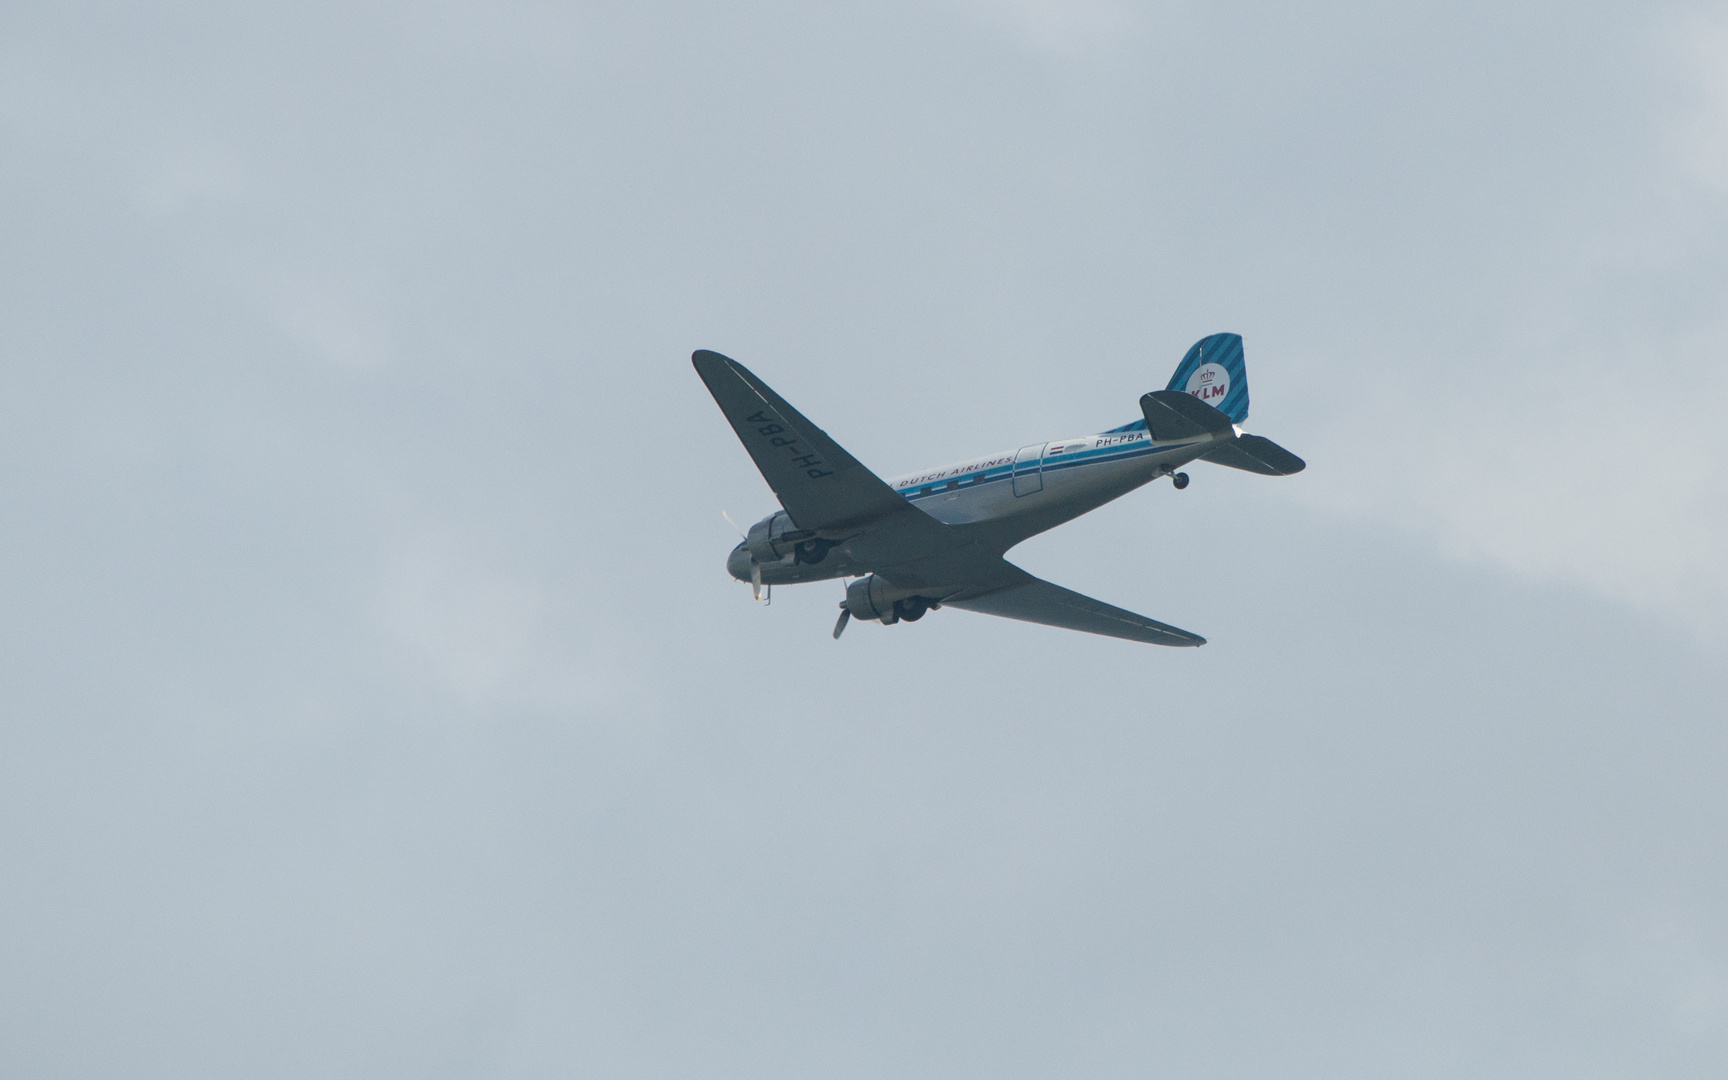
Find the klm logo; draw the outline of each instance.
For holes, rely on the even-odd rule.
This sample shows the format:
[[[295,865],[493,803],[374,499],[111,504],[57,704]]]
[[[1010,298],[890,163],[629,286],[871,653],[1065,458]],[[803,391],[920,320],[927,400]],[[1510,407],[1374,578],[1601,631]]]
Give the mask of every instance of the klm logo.
[[[1186,386],[1186,392],[1204,402],[1215,407],[1220,405],[1229,392],[1231,380],[1228,372],[1220,365],[1213,363],[1207,363],[1198,368],[1190,377]]]

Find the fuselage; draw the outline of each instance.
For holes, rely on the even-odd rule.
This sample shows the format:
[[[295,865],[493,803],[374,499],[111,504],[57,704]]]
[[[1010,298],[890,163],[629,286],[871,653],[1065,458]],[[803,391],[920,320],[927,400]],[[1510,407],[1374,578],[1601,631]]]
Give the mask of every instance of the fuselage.
[[[885,480],[914,506],[937,520],[964,530],[981,544],[1001,554],[1026,539],[1079,516],[1179,468],[1210,447],[1207,438],[1156,444],[1149,439],[1144,420],[1100,433],[1038,443],[937,468]],[[746,543],[739,543],[728,559],[728,571],[736,578],[771,584],[790,584],[847,576],[864,571],[853,564],[843,537],[814,562],[792,557],[756,564]]]

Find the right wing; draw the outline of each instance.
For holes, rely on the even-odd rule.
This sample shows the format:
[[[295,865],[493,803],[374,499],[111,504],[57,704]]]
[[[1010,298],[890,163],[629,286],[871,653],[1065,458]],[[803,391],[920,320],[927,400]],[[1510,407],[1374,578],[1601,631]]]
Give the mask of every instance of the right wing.
[[[1204,638],[1172,626],[1099,601],[1040,579],[1001,560],[997,560],[1011,582],[1004,587],[970,598],[962,591],[960,598],[942,600],[943,607],[953,607],[1056,627],[1166,646],[1197,646],[1205,644]]]

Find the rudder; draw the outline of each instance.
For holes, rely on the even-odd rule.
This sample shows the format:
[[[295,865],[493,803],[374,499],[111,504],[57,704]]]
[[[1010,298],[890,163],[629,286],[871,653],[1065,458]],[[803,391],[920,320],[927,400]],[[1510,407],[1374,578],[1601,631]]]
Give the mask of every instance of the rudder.
[[[1177,368],[1166,389],[1186,392],[1227,415],[1234,424],[1241,424],[1248,416],[1249,398],[1242,336],[1232,333],[1218,333],[1202,339],[1193,345]]]

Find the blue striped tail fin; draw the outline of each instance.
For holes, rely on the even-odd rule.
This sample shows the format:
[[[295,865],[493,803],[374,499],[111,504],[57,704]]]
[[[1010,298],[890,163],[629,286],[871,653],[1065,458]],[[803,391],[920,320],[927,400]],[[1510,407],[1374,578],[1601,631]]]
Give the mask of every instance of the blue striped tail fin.
[[[1249,413],[1249,397],[1242,337],[1233,333],[1219,333],[1204,338],[1193,345],[1177,368],[1166,389],[1186,392],[1224,413],[1236,424],[1241,424]]]

